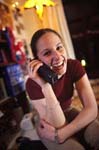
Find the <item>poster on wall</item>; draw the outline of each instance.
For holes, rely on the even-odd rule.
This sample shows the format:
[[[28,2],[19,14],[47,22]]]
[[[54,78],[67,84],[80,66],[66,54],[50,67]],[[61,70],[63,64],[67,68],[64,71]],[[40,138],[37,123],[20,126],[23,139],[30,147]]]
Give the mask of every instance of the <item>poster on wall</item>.
[[[20,39],[25,39],[26,37],[24,25],[23,20],[23,16],[20,9],[16,7],[16,9],[15,7],[12,11],[13,17],[13,21],[15,32],[15,36]]]
[[[10,10],[8,6],[0,2],[0,29],[4,28],[5,27],[9,27],[13,28],[13,24],[11,15]]]

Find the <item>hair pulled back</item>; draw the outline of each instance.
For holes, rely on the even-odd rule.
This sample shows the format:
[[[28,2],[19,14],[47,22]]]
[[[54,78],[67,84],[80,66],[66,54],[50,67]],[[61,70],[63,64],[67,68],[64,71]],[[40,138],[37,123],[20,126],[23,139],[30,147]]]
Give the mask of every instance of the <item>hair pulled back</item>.
[[[32,52],[35,58],[37,58],[37,43],[38,41],[41,37],[42,36],[46,33],[47,33],[51,32],[55,34],[61,39],[62,39],[60,35],[54,30],[49,28],[43,28],[45,29],[40,29],[35,32],[32,37],[30,45],[32,50]]]

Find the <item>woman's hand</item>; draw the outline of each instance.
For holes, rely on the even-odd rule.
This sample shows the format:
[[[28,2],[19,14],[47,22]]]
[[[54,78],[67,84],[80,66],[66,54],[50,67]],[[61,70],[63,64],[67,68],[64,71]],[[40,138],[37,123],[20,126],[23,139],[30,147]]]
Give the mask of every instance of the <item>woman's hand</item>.
[[[46,139],[51,141],[55,141],[55,128],[47,122],[43,120],[40,120],[40,123],[37,128],[37,132],[41,139]]]
[[[29,77],[42,87],[46,82],[39,76],[38,71],[39,68],[41,68],[39,67],[43,65],[43,63],[37,59],[32,59],[34,60],[28,60],[27,63],[27,67],[29,75]]]

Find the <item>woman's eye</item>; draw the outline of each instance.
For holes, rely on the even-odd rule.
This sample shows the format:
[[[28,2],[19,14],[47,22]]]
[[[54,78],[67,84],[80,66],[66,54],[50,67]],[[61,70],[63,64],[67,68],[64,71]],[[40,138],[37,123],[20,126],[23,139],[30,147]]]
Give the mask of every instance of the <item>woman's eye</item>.
[[[49,51],[46,52],[42,55],[47,56],[51,54],[51,52]]]
[[[57,50],[63,49],[62,48],[61,44],[60,46],[57,47]]]

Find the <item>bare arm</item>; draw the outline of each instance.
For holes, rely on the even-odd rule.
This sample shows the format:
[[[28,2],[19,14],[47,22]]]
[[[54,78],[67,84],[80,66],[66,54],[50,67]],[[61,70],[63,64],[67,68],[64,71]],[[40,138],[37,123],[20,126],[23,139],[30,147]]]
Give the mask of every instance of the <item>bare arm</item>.
[[[53,91],[52,86],[40,77],[38,73],[38,69],[42,64],[42,62],[38,60],[35,59],[35,60],[29,62],[28,65],[28,70],[30,78],[35,81],[38,85],[40,85],[41,88],[46,101],[46,107],[47,117],[45,118],[47,122],[48,122],[55,127],[58,128],[64,125],[65,123],[65,117],[63,112],[57,99]],[[40,107],[39,104],[38,107]],[[35,104],[36,106],[36,103]]]
[[[70,123],[64,127],[60,129],[58,129],[58,133],[59,141],[60,143],[71,136],[76,133],[87,125],[95,119],[97,115],[97,106],[95,98],[89,82],[86,73],[80,80],[76,82],[76,87],[80,98],[84,106],[82,110],[76,118]],[[32,65],[36,67],[34,67],[34,72],[30,71],[30,75],[32,79],[40,85],[42,89],[42,91],[45,97],[48,104],[53,104],[53,103],[53,102],[57,101],[57,99],[53,92],[52,88],[41,79],[39,77],[37,74],[37,70],[40,66],[41,64],[36,60],[30,64],[30,68],[32,68]],[[54,141],[55,139],[55,126],[52,126],[43,121],[43,122],[40,123],[44,125],[43,126],[44,128],[42,130],[41,125],[38,129],[38,131],[41,137],[47,138]],[[51,111],[50,116],[51,114],[53,119],[55,117],[56,120],[56,115],[54,111]],[[56,104],[56,103],[54,103],[55,105],[51,106],[51,107],[55,108],[54,107]],[[50,89],[50,94],[49,92]],[[48,132],[51,131],[53,132]],[[55,110],[57,109],[53,109]]]
[[[58,130],[58,134],[60,142],[62,142],[66,139],[74,134],[83,128],[95,119],[97,115],[98,109],[97,110],[97,105],[94,94],[93,93],[93,92],[88,79],[86,73],[80,80],[76,82],[76,88],[78,92],[78,93],[83,105],[83,109],[82,110],[76,118],[69,124],[63,128]]]
[[[56,128],[59,128],[63,126],[64,124],[65,126],[66,120],[64,114],[60,105],[54,93],[50,84],[48,83],[47,83],[43,86],[42,90],[43,94],[44,94],[45,98],[37,100],[34,100],[31,102],[35,108],[36,108],[39,113],[41,119],[43,119],[47,122],[49,123]]]
[[[78,92],[78,93],[83,105],[83,109],[82,110],[76,118],[70,123],[66,125],[62,128],[57,130],[58,138],[60,143],[65,142],[63,141],[67,139],[71,136],[76,133],[90,123],[96,118],[98,110],[97,107],[97,105],[94,94],[93,93],[92,89],[88,80],[87,75],[84,75],[80,80],[76,82],[76,88]],[[55,141],[55,129],[51,126],[45,122],[43,121],[40,123],[45,127],[42,129],[39,127],[38,129],[41,137],[46,138],[50,140]],[[50,132],[47,131],[49,130]]]

